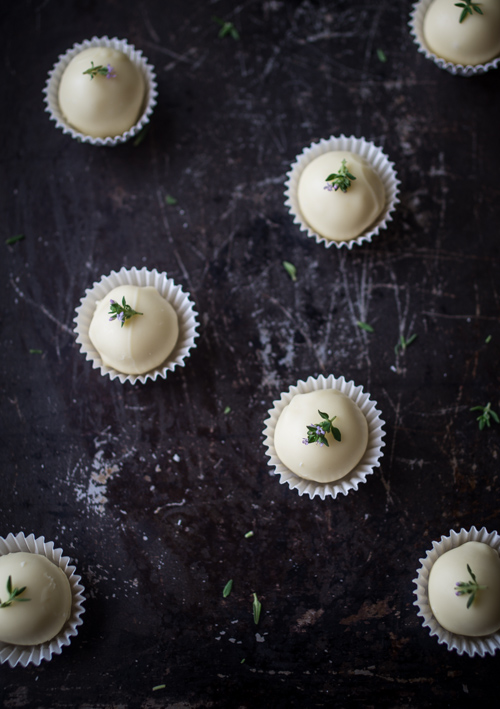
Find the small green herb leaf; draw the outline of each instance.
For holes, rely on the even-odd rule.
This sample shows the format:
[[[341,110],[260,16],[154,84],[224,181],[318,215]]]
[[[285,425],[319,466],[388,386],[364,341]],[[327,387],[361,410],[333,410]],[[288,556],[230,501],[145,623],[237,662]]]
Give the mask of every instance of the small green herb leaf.
[[[341,442],[341,433],[339,429],[333,426],[333,422],[336,418],[336,416],[329,417],[327,413],[322,412],[318,410],[318,413],[323,420],[321,422],[307,426],[307,434],[305,438],[303,438],[302,442],[305,446],[311,443],[316,443],[322,447],[325,445],[329,448],[329,443],[326,437],[327,433],[331,433],[335,441]]]
[[[125,298],[123,296],[121,305],[112,299],[110,299],[110,309],[107,313],[112,316],[108,319],[112,321],[116,319],[121,322],[121,328],[125,323],[125,321],[131,318],[136,315],[143,315],[143,313],[138,312],[132,309],[126,302]]]
[[[233,581],[231,578],[226,584],[223,590],[223,597],[225,598],[229,596],[232,590],[233,585]]]
[[[236,28],[232,22],[223,20],[224,19],[214,16],[212,18],[214,22],[215,22],[221,26],[221,28],[218,34],[219,37],[222,38],[229,36],[235,40],[240,40],[240,35]]]
[[[148,122],[137,135],[133,142],[133,147],[137,147],[142,143],[146,136],[149,131],[150,125]]]
[[[373,333],[374,332],[374,328],[370,325],[367,323],[361,321],[357,321],[357,325],[359,328],[364,330],[369,333]]]
[[[469,411],[474,412],[476,411],[481,412],[477,418],[480,430],[484,430],[485,426],[490,427],[491,423],[490,419],[497,423],[500,423],[500,419],[497,413],[491,409],[491,404],[490,402],[485,406],[476,406],[471,408]]]
[[[167,194],[165,198],[165,201],[167,205],[172,206],[176,205],[178,202],[178,200],[176,198],[169,194]]]
[[[400,348],[403,354],[411,343],[412,344],[417,338],[417,335],[413,333],[407,340],[402,334],[399,340],[394,349],[397,356],[399,350]]]
[[[245,540],[246,539],[250,538],[254,536],[254,532],[252,531],[248,531],[244,536]]]
[[[5,242],[6,245],[12,245],[26,238],[24,234],[19,234],[12,237],[6,239]]]
[[[296,281],[297,279],[297,270],[295,266],[291,263],[287,261],[283,261],[282,264],[287,273],[290,277],[292,281]]]
[[[32,599],[26,598],[20,599],[19,596],[26,590],[26,586],[21,588],[13,588],[11,575],[10,577],[9,575],[6,585],[8,597],[3,603],[0,598],[0,608],[5,608],[10,606],[14,601],[21,602],[27,602]]]
[[[231,412],[231,408],[230,406],[226,406],[224,410],[224,414],[226,415],[230,413]]]
[[[41,349],[30,349],[29,352],[29,354],[35,354],[39,355],[44,353],[43,352]]]
[[[157,685],[152,688],[152,691],[157,691],[165,688],[167,686],[164,684],[159,684],[161,685]]]
[[[488,344],[490,343],[492,339],[492,335],[491,334],[487,336],[485,340],[485,343]]]
[[[254,623],[258,625],[259,622],[261,611],[262,606],[258,598],[256,593],[253,593],[253,613]]]
[[[380,48],[376,50],[377,56],[380,62],[383,63],[387,62],[387,58],[385,52],[381,49]]]

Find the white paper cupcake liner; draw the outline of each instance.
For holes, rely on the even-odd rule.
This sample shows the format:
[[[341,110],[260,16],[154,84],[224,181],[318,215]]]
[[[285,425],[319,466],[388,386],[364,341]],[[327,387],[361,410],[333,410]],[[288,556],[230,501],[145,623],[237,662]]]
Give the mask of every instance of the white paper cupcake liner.
[[[423,627],[428,627],[432,636],[437,636],[438,643],[447,645],[449,651],[456,650],[459,655],[466,654],[472,657],[477,654],[483,657],[487,654],[493,655],[500,646],[500,631],[484,637],[471,637],[455,634],[445,629],[438,623],[431,610],[428,597],[428,581],[431,568],[437,559],[444,553],[469,541],[475,541],[488,544],[500,554],[500,537],[496,531],[489,532],[483,527],[478,531],[474,526],[469,530],[461,529],[459,533],[452,530],[449,536],[442,536],[439,542],[434,541],[432,550],[428,551],[425,558],[419,559],[421,566],[417,571],[418,575],[413,581],[416,585],[414,593],[418,599],[412,604],[419,609],[418,615],[423,619]]]
[[[35,539],[33,533],[26,537],[23,532],[16,535],[11,533],[5,538],[0,536],[0,556],[18,552],[28,552],[43,555],[64,571],[70,583],[72,595],[72,604],[71,615],[59,634],[49,641],[38,645],[24,646],[9,644],[0,642],[0,664],[7,663],[12,667],[19,665],[25,667],[29,664],[39,665],[44,660],[50,661],[54,654],[60,654],[64,646],[70,645],[72,637],[78,634],[77,628],[83,623],[81,616],[85,611],[83,604],[85,600],[83,586],[80,582],[82,578],[76,574],[76,567],[70,564],[70,558],[63,556],[63,550],[59,548],[54,548],[54,542],[46,542],[43,536]]]
[[[75,326],[74,330],[77,334],[77,343],[81,345],[80,350],[92,364],[93,368],[98,368],[103,376],[107,375],[113,380],[117,377],[123,384],[126,380],[133,384],[137,382],[145,383],[149,379],[166,378],[168,371],[173,371],[176,366],[185,366],[185,358],[189,356],[191,348],[196,347],[195,338],[199,336],[196,330],[198,324],[196,319],[197,313],[189,296],[164,272],[160,273],[155,269],[150,271],[145,267],[140,270],[135,268],[129,269],[123,268],[118,272],[112,271],[109,276],[103,276],[99,282],[95,282],[92,288],[86,290],[86,294],[81,300],[80,306],[76,308]],[[102,300],[112,290],[121,285],[152,286],[171,304],[178,316],[179,334],[177,342],[172,352],[161,366],[140,375],[122,373],[105,365],[89,337],[89,327],[95,311],[97,301]]]
[[[273,408],[268,411],[270,417],[265,420],[264,444],[267,448],[268,464],[275,469],[275,474],[279,475],[281,484],[287,484],[301,496],[305,494],[312,498],[317,496],[324,500],[326,496],[335,498],[340,494],[346,495],[351,490],[357,490],[360,483],[366,482],[366,477],[374,472],[374,468],[379,466],[383,454],[381,449],[386,444],[381,440],[385,434],[381,412],[376,408],[377,402],[370,399],[370,394],[363,392],[362,386],[356,386],[353,381],[346,382],[345,377],[335,378],[332,374],[326,378],[321,375],[317,378],[309,377],[306,381],[300,380],[289,388],[288,392],[282,393],[280,399],[273,402]],[[361,460],[351,472],[339,480],[328,483],[321,483],[301,478],[284,465],[277,455],[274,444],[274,435],[277,422],[281,413],[295,395],[320,389],[335,389],[346,395],[358,406],[365,416],[368,423],[368,441],[366,450]]]
[[[105,36],[100,38],[94,37],[81,43],[77,43],[64,54],[59,56],[59,60],[50,72],[43,92],[45,96],[44,101],[46,105],[45,110],[60,129],[66,134],[79,141],[99,146],[114,146],[126,142],[141,131],[149,122],[153,109],[156,104],[158,92],[154,67],[150,65],[140,51],[126,41]],[[58,94],[60,81],[63,73],[72,58],[83,50],[92,47],[109,47],[123,52],[140,70],[143,75],[146,86],[146,93],[140,117],[136,124],[120,136],[98,138],[87,135],[76,130],[67,122],[62,113],[59,105]]]
[[[439,57],[430,50],[426,43],[423,31],[423,24],[425,15],[430,5],[433,0],[420,0],[413,4],[409,22],[410,32],[417,47],[419,52],[441,69],[445,70],[454,75],[468,77],[482,74],[490,70],[498,67],[500,63],[500,57],[495,58],[485,64],[471,65],[464,66],[460,64],[456,64]]]
[[[399,184],[394,166],[380,148],[362,138],[357,138],[353,136],[347,137],[342,134],[340,137],[331,137],[312,144],[304,150],[296,159],[287,175],[288,179],[285,183],[285,204],[293,218],[293,223],[298,224],[301,231],[305,231],[309,237],[314,238],[318,244],[322,243],[327,248],[335,247],[340,248],[345,246],[350,249],[356,244],[360,245],[364,242],[368,242],[382,230],[387,227],[387,223],[392,220],[392,214],[398,202]],[[385,190],[385,206],[375,223],[357,237],[349,240],[341,241],[329,240],[312,230],[304,218],[299,206],[297,193],[300,176],[307,165],[313,160],[323,154],[332,151],[349,151],[366,159],[381,179]]]

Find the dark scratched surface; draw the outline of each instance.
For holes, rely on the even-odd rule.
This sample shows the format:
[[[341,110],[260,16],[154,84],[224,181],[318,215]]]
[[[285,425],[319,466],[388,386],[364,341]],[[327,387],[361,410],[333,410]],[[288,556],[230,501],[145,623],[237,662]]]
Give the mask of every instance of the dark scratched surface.
[[[470,407],[490,403],[499,410],[500,280],[499,235],[500,71],[467,80],[444,73],[418,53],[407,28],[410,1],[206,1],[21,0],[0,9],[2,31],[0,356],[2,413],[0,535],[22,531],[54,541],[75,561],[87,593],[85,620],[71,646],[41,667],[0,667],[0,700],[4,708],[157,709],[304,707],[455,707],[476,702],[489,707],[498,689],[498,657],[464,658],[436,643],[415,613],[412,578],[432,541],[462,527],[500,529],[498,490],[500,426],[480,431]],[[383,463],[357,492],[324,501],[302,497],[275,478],[267,465],[261,430],[272,401],[298,379],[330,373],[356,381],[379,403],[386,429]],[[200,318],[200,337],[187,362],[164,380],[131,387],[101,376],[80,354],[73,332],[74,311],[87,287],[121,266],[163,269],[192,296]],[[389,227],[363,247],[327,250],[299,232],[284,206],[284,176],[298,153],[312,141],[343,133],[375,141],[396,164],[402,200]],[[156,68],[160,95],[147,136],[138,147],[95,148],[62,135],[44,112],[42,90],[53,62],[77,41],[107,34],[132,41]],[[241,39],[219,38],[214,15],[234,22]],[[405,354],[394,354],[398,338],[418,335]],[[259,625],[252,618],[252,593],[263,602]],[[283,259],[297,266],[296,283],[283,270]],[[26,239],[8,247],[4,240],[21,232]],[[232,577],[233,593],[223,600],[222,587]],[[373,335],[359,329],[357,320],[372,324]]]

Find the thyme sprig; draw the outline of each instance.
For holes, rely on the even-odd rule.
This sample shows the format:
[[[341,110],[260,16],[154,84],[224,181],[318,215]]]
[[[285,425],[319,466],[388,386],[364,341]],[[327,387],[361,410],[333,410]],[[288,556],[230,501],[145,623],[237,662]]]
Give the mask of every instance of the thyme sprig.
[[[27,602],[32,599],[26,598],[19,598],[20,595],[26,590],[26,586],[21,588],[13,588],[12,583],[12,579],[10,575],[9,575],[6,586],[9,596],[6,601],[2,602],[0,601],[0,608],[4,608],[10,606],[14,601],[21,602]]]
[[[117,76],[112,66],[108,63],[106,66],[100,65],[94,66],[93,60],[91,63],[91,67],[81,73],[85,74],[84,75],[88,74],[92,81],[95,76],[99,75],[103,76],[108,79],[115,78]]]
[[[143,313],[138,312],[132,309],[126,302],[125,297],[123,296],[121,305],[112,299],[110,299],[110,309],[108,314],[112,316],[108,319],[112,321],[116,319],[121,322],[121,328],[125,323],[125,321],[136,315],[143,315]]]
[[[413,343],[417,338],[417,334],[413,334],[407,339],[402,335],[400,335],[400,338],[394,349],[396,356],[400,348],[403,354],[409,345]]]
[[[465,582],[457,582],[455,586],[455,593],[457,596],[466,595],[470,595],[467,604],[467,609],[470,608],[474,601],[476,594],[479,590],[485,590],[488,586],[480,585],[478,583],[475,575],[472,571],[468,563],[467,565],[467,569],[472,580]]]
[[[491,423],[490,419],[493,419],[496,423],[500,423],[500,419],[497,413],[491,409],[491,404],[489,401],[486,406],[475,406],[470,409],[471,412],[479,411],[481,412],[476,419],[479,423],[479,429],[482,430],[486,427],[484,426],[490,427]]]
[[[336,418],[336,416],[329,417],[327,413],[322,412],[318,410],[319,414],[323,420],[321,422],[307,426],[307,436],[302,440],[303,444],[307,445],[310,443],[317,443],[321,446],[325,445],[329,448],[329,444],[326,435],[330,432],[334,439],[339,442],[341,441],[341,433],[339,429],[333,426],[333,422]]]
[[[483,13],[479,6],[479,4],[475,3],[470,0],[466,0],[463,2],[453,4],[458,7],[463,8],[460,16],[459,23],[461,23],[467,18],[469,14],[473,15],[474,10],[477,14],[483,15]]]
[[[351,185],[351,181],[356,180],[356,177],[349,172],[347,168],[347,162],[344,158],[338,173],[331,173],[326,179],[327,185],[323,188],[329,191],[337,191],[339,188],[344,194]]]
[[[240,36],[238,31],[235,26],[232,22],[223,20],[223,19],[213,15],[212,20],[221,26],[221,28],[218,34],[219,37],[222,38],[229,36],[235,40],[239,40]]]

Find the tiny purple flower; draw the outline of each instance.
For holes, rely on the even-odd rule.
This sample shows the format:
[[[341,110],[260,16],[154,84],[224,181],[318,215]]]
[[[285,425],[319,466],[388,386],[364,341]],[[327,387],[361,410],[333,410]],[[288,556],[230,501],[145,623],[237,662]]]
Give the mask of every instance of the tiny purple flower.
[[[331,192],[333,189],[331,184],[327,184],[324,188],[326,190]]]
[[[115,300],[111,299],[110,298],[110,303],[113,304],[117,303],[116,302]]]
[[[109,63],[107,66],[107,72],[106,77],[107,79],[116,78],[116,73],[114,73],[114,69]]]
[[[304,445],[308,445],[309,443],[309,442],[305,437],[302,441],[302,442]]]
[[[339,187],[336,183],[336,186],[335,184],[333,188],[336,192],[339,188]]]

